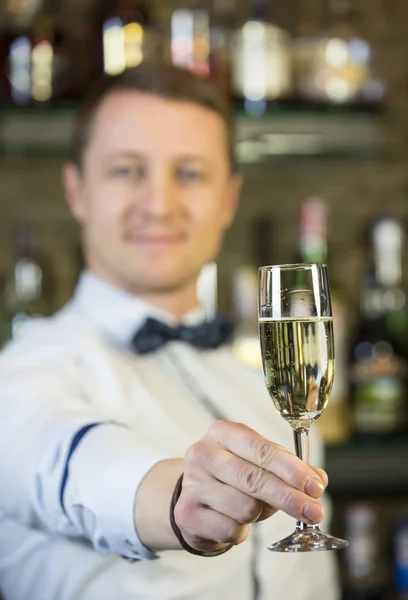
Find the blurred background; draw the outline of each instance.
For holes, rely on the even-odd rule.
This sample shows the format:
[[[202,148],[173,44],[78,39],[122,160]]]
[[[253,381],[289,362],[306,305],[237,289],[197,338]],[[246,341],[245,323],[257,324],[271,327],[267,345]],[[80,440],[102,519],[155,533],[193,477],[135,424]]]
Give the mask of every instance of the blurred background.
[[[350,547],[338,555],[346,600],[387,600],[408,598],[408,336],[406,235],[408,222],[408,63],[408,4],[406,0],[154,0],[0,0],[0,313],[1,345],[12,337],[26,318],[56,311],[71,295],[82,265],[78,231],[65,205],[60,180],[61,165],[69,155],[71,126],[76,106],[94,80],[104,72],[113,74],[157,55],[214,80],[232,104],[237,128],[237,154],[245,182],[240,212],[218,264],[205,271],[201,292],[204,300],[214,302],[205,283],[216,284],[218,308],[234,317],[238,329],[233,347],[242,361],[260,370],[257,325],[257,266],[298,261],[328,262],[334,303],[336,348],[336,381],[330,405],[318,423],[327,445],[327,464],[334,507],[334,531],[350,540]]]

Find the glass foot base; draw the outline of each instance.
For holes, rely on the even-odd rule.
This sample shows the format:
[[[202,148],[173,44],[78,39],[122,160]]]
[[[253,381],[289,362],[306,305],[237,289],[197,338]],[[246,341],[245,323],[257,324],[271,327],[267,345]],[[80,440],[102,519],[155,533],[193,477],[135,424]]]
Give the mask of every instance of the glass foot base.
[[[321,531],[317,525],[307,525],[302,523],[298,523],[295,532],[286,538],[268,546],[268,549],[275,552],[305,552],[318,551],[337,550],[342,549],[348,546],[348,542],[344,540],[328,535]]]

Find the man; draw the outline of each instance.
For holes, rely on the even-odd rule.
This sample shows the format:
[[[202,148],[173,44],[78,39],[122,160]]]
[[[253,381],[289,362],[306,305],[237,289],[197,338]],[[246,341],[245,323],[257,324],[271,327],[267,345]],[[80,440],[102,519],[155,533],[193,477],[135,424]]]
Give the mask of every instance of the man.
[[[333,558],[329,552],[284,556],[268,553],[265,545],[293,531],[293,517],[317,524],[324,514],[319,500],[328,481],[322,470],[307,466],[283,447],[291,444],[290,428],[272,410],[261,377],[237,365],[227,344],[228,330],[220,320],[201,328],[203,313],[197,304],[196,283],[202,267],[217,256],[224,233],[234,217],[240,185],[233,158],[233,137],[227,108],[212,85],[176,68],[160,65],[144,65],[104,82],[79,113],[75,131],[73,162],[64,169],[66,197],[81,227],[86,269],[71,302],[52,318],[30,323],[3,353],[0,362],[0,581],[5,600],[89,600],[264,599],[331,600],[337,597]]]

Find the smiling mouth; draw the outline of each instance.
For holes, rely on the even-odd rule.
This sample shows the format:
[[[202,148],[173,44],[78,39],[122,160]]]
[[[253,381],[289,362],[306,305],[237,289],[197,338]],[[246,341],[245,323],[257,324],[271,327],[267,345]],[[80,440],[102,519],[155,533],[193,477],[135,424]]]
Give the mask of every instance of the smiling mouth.
[[[162,246],[178,244],[184,241],[186,236],[182,234],[155,234],[135,233],[125,235],[125,241],[135,244],[142,245]]]

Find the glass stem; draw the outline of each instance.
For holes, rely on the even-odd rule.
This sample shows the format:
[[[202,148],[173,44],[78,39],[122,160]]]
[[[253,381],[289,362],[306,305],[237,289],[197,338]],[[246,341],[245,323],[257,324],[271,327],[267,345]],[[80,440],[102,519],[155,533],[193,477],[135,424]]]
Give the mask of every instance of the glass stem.
[[[294,436],[294,440],[296,456],[308,465],[309,465],[309,428],[297,428],[293,430]]]
[[[294,441],[296,456],[308,465],[309,465],[309,428],[297,428],[293,430],[294,436]],[[296,528],[298,531],[302,531],[314,529],[318,529],[318,525],[310,525],[301,521],[297,521]]]

